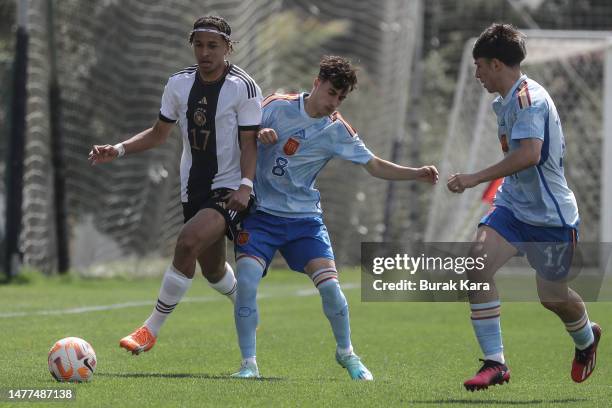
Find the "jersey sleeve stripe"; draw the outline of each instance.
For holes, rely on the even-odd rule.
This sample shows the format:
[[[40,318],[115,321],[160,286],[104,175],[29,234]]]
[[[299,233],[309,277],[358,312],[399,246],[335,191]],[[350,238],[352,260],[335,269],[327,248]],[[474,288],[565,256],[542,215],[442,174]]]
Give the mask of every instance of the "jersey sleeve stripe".
[[[255,93],[251,83],[250,84],[246,78],[237,72],[235,71],[230,71],[230,73],[240,79],[245,83],[247,90],[247,94],[249,99],[253,97]]]
[[[255,87],[255,82],[250,76],[248,73],[238,66],[236,65],[232,65],[233,70],[241,74],[250,82],[253,87]]]
[[[251,98],[255,96],[255,83],[245,74],[235,69],[231,73],[236,76],[242,80],[246,85],[248,89],[249,94],[249,98]]]
[[[527,81],[523,81],[519,87],[518,97],[519,109],[523,109],[532,105],[532,103],[529,92]]]
[[[238,127],[240,131],[258,130],[259,130],[261,126],[259,125],[249,125],[245,126],[240,126]]]
[[[169,118],[165,116],[164,116],[160,111],[158,116],[161,121],[168,123],[176,123],[176,120],[172,119]]]
[[[248,98],[250,99],[256,96],[256,89],[255,84],[253,80],[249,78],[247,74],[238,70],[235,66],[232,66],[231,70],[230,68],[230,73],[235,76],[241,79],[245,84],[247,88]]]
[[[351,136],[354,137],[356,136],[357,132],[342,116],[339,112],[335,111],[331,116],[332,121],[334,121],[338,120],[344,125]]]
[[[262,104],[262,107],[264,107],[270,103],[276,100],[283,100],[294,101],[299,99],[299,94],[271,94],[265,98]]]
[[[182,74],[187,73],[192,73],[196,71],[197,69],[197,65],[194,65],[187,67],[177,72],[176,72],[169,77],[171,77]]]
[[[257,92],[257,85],[255,82],[246,71],[235,65],[233,65],[233,68],[238,72],[244,75],[247,80],[251,86],[252,87],[253,95],[256,96]]]

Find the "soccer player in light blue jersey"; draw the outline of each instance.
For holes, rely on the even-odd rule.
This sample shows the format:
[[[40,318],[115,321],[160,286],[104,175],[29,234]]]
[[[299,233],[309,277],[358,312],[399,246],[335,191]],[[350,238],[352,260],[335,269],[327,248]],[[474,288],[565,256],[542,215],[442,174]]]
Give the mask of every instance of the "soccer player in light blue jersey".
[[[536,281],[541,303],[560,317],[575,344],[575,353],[570,376],[577,383],[587,379],[595,367],[596,351],[602,329],[595,323],[591,323],[581,297],[567,285],[566,279],[578,235],[579,216],[575,198],[564,177],[564,159],[565,143],[559,116],[551,97],[543,87],[522,73],[520,64],[526,55],[524,36],[513,26],[506,24],[493,24],[480,35],[473,48],[473,56],[476,67],[475,76],[489,93],[500,93],[493,103],[493,109],[497,117],[498,135],[504,155],[500,162],[472,174],[453,174],[446,185],[453,193],[461,193],[466,189],[500,178],[504,179],[495,196],[493,209],[480,221],[472,251],[473,256],[486,256],[486,267],[481,272],[471,271],[469,278],[490,284],[491,291],[469,293],[472,324],[484,356],[484,364],[475,376],[463,384],[469,391],[485,389],[490,385],[501,384],[509,380],[510,374],[504,358],[500,324],[500,301],[493,279],[494,273],[512,257],[520,253],[526,254],[529,263],[536,271]]]
[[[262,127],[258,136],[258,157],[254,189],[256,196],[255,212],[246,219],[235,242],[238,287],[235,308],[235,317],[239,343],[243,360],[240,371],[234,377],[251,378],[260,376],[256,361],[256,329],[258,322],[258,311],[256,301],[257,288],[278,249],[291,269],[305,274],[312,280],[322,299],[323,310],[330,323],[337,344],[336,359],[341,366],[347,369],[351,378],[357,380],[373,380],[372,375],[354,352],[351,344],[348,305],[338,281],[338,275],[328,233],[322,218],[319,193],[315,187],[316,176],[328,161],[336,157],[362,165],[374,177],[389,180],[415,180],[431,183],[437,183],[438,173],[434,166],[414,168],[400,166],[379,158],[369,151],[353,129],[336,110],[357,84],[356,72],[348,60],[341,57],[324,57],[320,64],[320,70],[310,93],[287,95],[272,95],[264,100]]]

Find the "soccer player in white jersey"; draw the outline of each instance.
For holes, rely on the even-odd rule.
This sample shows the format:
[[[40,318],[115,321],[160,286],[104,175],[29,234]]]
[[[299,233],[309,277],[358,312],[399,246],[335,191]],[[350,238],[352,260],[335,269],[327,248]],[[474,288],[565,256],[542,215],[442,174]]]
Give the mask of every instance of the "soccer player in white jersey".
[[[181,198],[185,223],[179,234],[172,263],[164,274],[157,302],[150,316],[139,329],[120,340],[120,346],[135,354],[150,350],[155,343],[161,326],[191,285],[197,261],[210,286],[235,301],[236,281],[233,271],[226,261],[225,234],[232,240],[236,233],[237,225],[247,212],[252,200],[252,190],[256,164],[256,137],[261,121],[261,92],[257,84],[240,68],[224,59],[232,51],[231,28],[223,18],[208,15],[195,21],[189,39],[197,64],[180,71],[170,77],[164,90],[158,119],[154,126],[117,145],[94,145],[89,157],[93,164],[105,163],[124,155],[136,153],[158,146],[166,141],[175,123],[179,125],[183,142],[183,150],[180,167],[181,183]]]
[[[481,272],[471,271],[468,278],[490,284],[491,291],[469,293],[472,324],[484,356],[484,364],[475,376],[463,384],[469,391],[485,389],[489,386],[509,381],[510,373],[504,358],[500,322],[500,301],[493,279],[495,272],[513,256],[523,252],[536,272],[538,292],[542,305],[558,315],[575,343],[575,353],[570,376],[576,383],[587,379],[595,367],[597,345],[601,335],[601,328],[590,321],[582,298],[567,285],[567,277],[578,233],[579,216],[575,198],[564,177],[563,162],[565,143],[559,116],[551,97],[543,87],[522,73],[520,63],[526,56],[525,37],[513,26],[506,24],[493,24],[480,35],[473,48],[473,57],[476,68],[475,76],[488,92],[500,94],[493,102],[493,109],[497,117],[498,134],[504,158],[496,164],[471,174],[454,174],[448,179],[447,187],[451,192],[460,193],[479,184],[505,177],[496,194],[493,209],[480,221],[472,250],[472,256],[486,256],[485,268]]]
[[[262,129],[259,133],[258,156],[255,184],[256,200],[255,211],[245,221],[235,243],[238,278],[238,293],[235,305],[235,317],[241,352],[243,359],[240,370],[234,377],[249,378],[260,377],[256,359],[256,329],[258,322],[256,294],[260,280],[266,273],[275,253],[278,249],[291,269],[303,273],[311,279],[321,295],[324,312],[330,323],[337,344],[336,359],[341,366],[347,369],[351,378],[358,380],[373,380],[372,375],[353,351],[350,336],[348,305],[339,285],[336,267],[328,233],[323,221],[319,193],[315,187],[316,176],[329,160],[336,157],[362,165],[374,177],[389,180],[417,180],[429,183],[437,183],[438,173],[434,166],[414,168],[400,166],[378,158],[369,151],[353,129],[336,110],[357,83],[356,73],[349,61],[341,57],[324,57],[320,64],[320,70],[311,92],[291,95],[271,95],[264,100]]]

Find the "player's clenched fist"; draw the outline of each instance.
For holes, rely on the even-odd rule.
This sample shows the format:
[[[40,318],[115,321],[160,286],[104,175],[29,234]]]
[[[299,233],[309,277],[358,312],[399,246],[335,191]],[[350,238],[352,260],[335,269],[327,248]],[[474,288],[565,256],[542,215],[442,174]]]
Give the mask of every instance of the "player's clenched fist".
[[[259,141],[265,144],[273,144],[277,142],[278,138],[278,137],[274,129],[268,128],[264,128],[259,131],[257,136]]]
[[[450,176],[447,183],[447,187],[451,192],[456,193],[463,193],[465,189],[474,187],[479,184],[479,183],[473,174],[464,174],[458,173]]]
[[[94,145],[89,153],[88,159],[91,163],[93,165],[110,162],[119,156],[119,150],[115,146],[106,144],[107,145]]]
[[[425,166],[418,169],[417,177],[416,180],[432,184],[436,184],[439,179],[439,175],[438,171],[436,167],[432,165],[428,166]]]

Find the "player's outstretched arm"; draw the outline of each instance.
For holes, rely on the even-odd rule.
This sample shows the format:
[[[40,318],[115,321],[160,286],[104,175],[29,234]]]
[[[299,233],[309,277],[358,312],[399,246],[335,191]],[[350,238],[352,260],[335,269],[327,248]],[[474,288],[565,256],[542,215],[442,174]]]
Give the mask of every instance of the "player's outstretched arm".
[[[438,171],[435,166],[426,166],[418,168],[414,168],[401,166],[375,156],[364,165],[364,166],[368,173],[377,178],[388,180],[414,180],[432,184],[436,184],[439,178]]]
[[[153,127],[145,130],[125,141],[116,145],[94,145],[89,153],[88,158],[92,165],[110,162],[116,158],[128,153],[137,153],[157,146],[165,142],[170,134],[174,123],[169,123],[158,120]]]
[[[483,183],[508,176],[535,165],[539,164],[542,145],[542,140],[533,138],[521,139],[519,148],[506,155],[503,160],[493,165],[478,172],[469,174],[456,173],[450,176],[446,185],[450,191],[456,193],[461,193],[467,188],[471,188]]]

